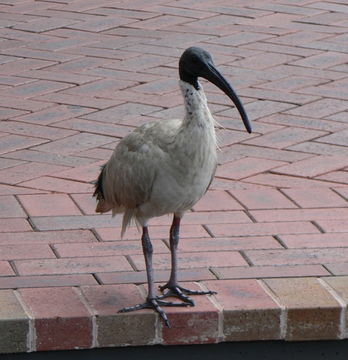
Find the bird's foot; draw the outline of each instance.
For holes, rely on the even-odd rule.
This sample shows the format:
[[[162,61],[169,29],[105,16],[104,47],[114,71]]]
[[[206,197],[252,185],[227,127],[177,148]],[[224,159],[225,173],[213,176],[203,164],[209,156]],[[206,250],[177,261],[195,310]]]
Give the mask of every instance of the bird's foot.
[[[148,308],[152,309],[158,313],[161,318],[164,322],[166,326],[170,328],[170,324],[166,314],[165,313],[161,307],[162,306],[174,307],[177,306],[189,306],[191,305],[187,302],[181,302],[179,303],[161,300],[162,297],[158,297],[154,298],[148,298],[146,302],[144,303],[129,307],[125,307],[117,312],[122,313],[134,311],[142,309]]]
[[[192,306],[194,306],[194,301],[187,295],[209,295],[216,294],[216,292],[212,291],[204,291],[190,290],[182,287],[178,285],[169,285],[168,283],[164,285],[159,287],[162,292],[167,289],[167,291],[163,293],[164,294],[158,297],[159,299],[163,299],[169,297],[176,297],[187,303]]]

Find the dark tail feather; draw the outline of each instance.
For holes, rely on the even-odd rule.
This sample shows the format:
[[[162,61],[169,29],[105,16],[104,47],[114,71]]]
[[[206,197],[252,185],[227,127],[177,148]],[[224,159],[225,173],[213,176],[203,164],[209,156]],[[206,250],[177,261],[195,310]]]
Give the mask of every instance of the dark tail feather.
[[[97,200],[101,200],[105,198],[104,195],[103,188],[103,184],[104,172],[106,164],[101,167],[101,171],[94,185],[95,185],[95,190],[93,194],[94,197],[97,197]]]

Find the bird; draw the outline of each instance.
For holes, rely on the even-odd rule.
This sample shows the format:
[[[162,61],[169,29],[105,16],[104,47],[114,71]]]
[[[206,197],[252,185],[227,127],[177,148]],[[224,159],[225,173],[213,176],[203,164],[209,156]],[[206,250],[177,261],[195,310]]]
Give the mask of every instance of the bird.
[[[185,113],[183,119],[171,119],[148,122],[139,127],[120,140],[106,164],[102,166],[100,174],[95,183],[95,190],[93,196],[97,199],[96,213],[112,212],[113,216],[123,214],[121,238],[133,220],[141,231],[141,240],[146,269],[148,291],[146,302],[118,310],[122,313],[148,308],[157,312],[168,328],[170,323],[166,314],[162,307],[171,306],[195,306],[191,295],[211,295],[215,292],[191,290],[179,286],[177,275],[178,265],[177,253],[180,225],[184,213],[193,207],[207,191],[213,179],[217,166],[217,141],[214,127],[215,123],[207,104],[207,99],[198,78],[203,78],[214,84],[230,98],[238,110],[247,131],[251,133],[252,127],[243,105],[236,92],[214,64],[212,57],[209,52],[199,47],[191,46],[184,51],[179,60],[179,85],[184,99]],[[157,295],[154,283],[153,250],[149,233],[149,219],[172,213],[173,217],[169,232],[169,241],[171,256],[171,270],[168,282],[160,287],[161,295]],[[176,302],[163,300],[171,296],[181,300]]]

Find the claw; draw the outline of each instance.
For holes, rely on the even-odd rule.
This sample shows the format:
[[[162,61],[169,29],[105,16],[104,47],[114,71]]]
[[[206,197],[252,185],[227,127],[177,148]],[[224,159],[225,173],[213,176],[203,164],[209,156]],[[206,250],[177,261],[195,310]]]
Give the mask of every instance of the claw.
[[[170,307],[179,306],[188,306],[190,305],[186,302],[178,303],[167,301],[162,301],[160,296],[155,298],[148,298],[146,302],[141,304],[138,304],[134,306],[124,308],[119,310],[118,313],[122,313],[134,311],[146,308],[148,308],[152,309],[157,312],[168,328],[170,328],[170,323],[165,313],[162,309],[161,306],[166,306]]]
[[[192,306],[194,306],[194,301],[188,296],[186,295],[209,295],[216,294],[216,292],[212,291],[204,291],[190,290],[177,285],[172,286],[168,284],[159,287],[162,292],[167,289],[167,291],[157,298],[162,299],[169,297],[176,297],[191,305]]]

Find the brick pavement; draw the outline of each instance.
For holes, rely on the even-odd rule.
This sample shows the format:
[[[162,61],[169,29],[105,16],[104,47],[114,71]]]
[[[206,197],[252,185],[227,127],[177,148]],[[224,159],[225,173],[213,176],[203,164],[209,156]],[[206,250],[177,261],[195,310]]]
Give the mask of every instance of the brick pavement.
[[[348,146],[348,69],[347,65],[348,7],[345,0],[272,0],[234,1],[155,0],[49,1],[17,0],[0,2],[0,348],[0,352],[9,352],[149,344],[180,344],[243,340],[284,339],[289,340],[347,338],[348,268]],[[173,329],[165,329],[150,310],[118,315],[118,308],[141,301],[144,296],[144,264],[137,229],[131,228],[124,239],[120,240],[120,218],[95,214],[91,183],[119,140],[139,125],[148,121],[183,115],[182,101],[177,84],[177,61],[183,50],[190,45],[202,46],[211,52],[220,68],[242,97],[254,126],[251,136],[244,131],[238,114],[226,97],[209,84],[204,83],[210,107],[220,124],[220,165],[211,189],[183,220],[180,254],[180,276],[183,281],[196,283],[191,285],[219,291],[215,297],[197,299],[195,308],[167,310]],[[162,283],[168,277],[169,253],[167,235],[170,218],[164,217],[152,221],[150,232],[154,242],[156,279]]]

